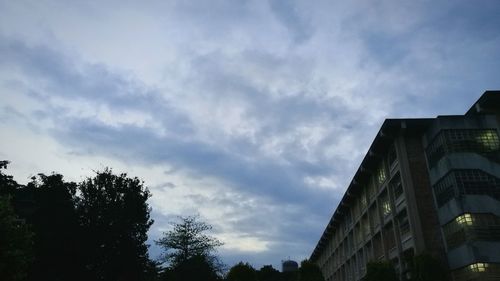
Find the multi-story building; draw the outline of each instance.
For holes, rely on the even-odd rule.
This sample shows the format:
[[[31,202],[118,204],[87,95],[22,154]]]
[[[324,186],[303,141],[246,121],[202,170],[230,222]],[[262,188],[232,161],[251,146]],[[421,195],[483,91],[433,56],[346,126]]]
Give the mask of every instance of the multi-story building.
[[[443,116],[423,119],[389,119],[385,120],[322,235],[310,258],[320,267],[326,280],[345,281],[361,280],[366,273],[366,262],[386,260],[392,263],[403,281],[409,277],[409,262],[413,256],[426,253],[442,261],[443,265],[449,269],[451,278],[455,281],[478,280],[500,280],[500,91],[487,91],[480,98],[464,115]]]

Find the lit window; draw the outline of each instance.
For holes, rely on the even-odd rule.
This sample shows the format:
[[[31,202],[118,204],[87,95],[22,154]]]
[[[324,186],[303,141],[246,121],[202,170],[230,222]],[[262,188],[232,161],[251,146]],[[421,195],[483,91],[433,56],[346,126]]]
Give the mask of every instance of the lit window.
[[[482,145],[486,150],[494,151],[499,150],[499,141],[498,136],[495,131],[491,130],[485,130],[480,132],[478,136],[476,136],[476,141]]]
[[[377,178],[378,184],[381,184],[385,181],[386,177],[386,172],[383,166],[382,166],[378,169],[377,174]]]
[[[473,220],[471,214],[469,214],[467,213],[457,217],[456,220],[459,224],[470,226],[473,224]]]
[[[390,203],[387,201],[383,203],[382,206],[384,216],[386,216],[390,214],[391,210]]]
[[[489,265],[490,264],[484,263],[477,263],[469,265],[469,269],[473,272],[485,272]]]
[[[363,192],[360,199],[361,207],[361,208],[365,209],[363,208],[366,208],[367,205],[366,192]]]

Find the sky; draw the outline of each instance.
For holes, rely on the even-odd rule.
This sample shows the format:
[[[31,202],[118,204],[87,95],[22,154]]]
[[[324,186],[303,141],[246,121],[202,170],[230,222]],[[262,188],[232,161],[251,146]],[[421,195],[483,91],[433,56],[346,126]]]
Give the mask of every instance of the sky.
[[[485,90],[500,89],[500,4],[497,0],[410,1],[362,0],[338,1],[219,0],[203,1],[45,1],[0,1],[0,158],[12,161],[7,171],[20,183],[26,183],[33,174],[55,172],[63,174],[67,180],[80,181],[107,167],[142,178],[153,195],[149,200],[155,222],[149,231],[150,255],[156,259],[161,251],[154,243],[179,215],[196,215],[213,226],[212,235],[225,243],[217,253],[228,266],[243,260],[258,268],[268,263],[279,269],[281,260],[290,258],[299,261],[310,256],[333,212],[385,118],[434,117],[438,115],[463,114]]]

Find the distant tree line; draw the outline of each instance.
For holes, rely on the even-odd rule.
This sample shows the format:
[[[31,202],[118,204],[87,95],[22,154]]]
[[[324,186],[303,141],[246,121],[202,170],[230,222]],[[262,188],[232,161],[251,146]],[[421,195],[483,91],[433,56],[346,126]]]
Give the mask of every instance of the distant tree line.
[[[156,242],[163,250],[160,260],[153,260],[148,256],[147,233],[153,222],[150,216],[151,210],[147,202],[151,194],[140,179],[128,177],[126,173],[116,174],[109,168],[95,172],[94,176],[77,183],[66,181],[61,174],[38,174],[26,185],[18,184],[11,176],[4,173],[9,162],[0,160],[0,281],[53,281],[80,280],[133,281],[137,280],[196,281],[246,281],[324,281],[317,266],[305,260],[297,273],[281,273],[269,265],[257,270],[247,263],[240,262],[228,270],[217,256],[217,249],[223,243],[205,233],[212,228],[195,216],[180,217],[178,222]]]
[[[271,265],[266,265],[258,270],[254,269],[250,264],[241,262],[232,267],[229,271],[226,277],[226,281],[324,281],[322,273],[317,265],[307,260],[302,261],[298,271],[293,272],[280,272],[272,267]]]

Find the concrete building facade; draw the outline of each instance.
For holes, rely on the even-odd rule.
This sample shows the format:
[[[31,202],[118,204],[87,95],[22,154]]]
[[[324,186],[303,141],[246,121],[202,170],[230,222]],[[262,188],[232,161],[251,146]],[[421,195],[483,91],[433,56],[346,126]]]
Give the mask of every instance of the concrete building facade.
[[[366,264],[370,261],[391,261],[402,281],[410,278],[410,260],[416,255],[427,253],[440,260],[449,271],[451,279],[458,281],[481,280],[500,280],[500,91],[486,91],[465,115],[418,119],[388,119],[384,122],[325,229],[310,258],[320,267],[326,280],[345,281],[362,280],[366,272]]]

